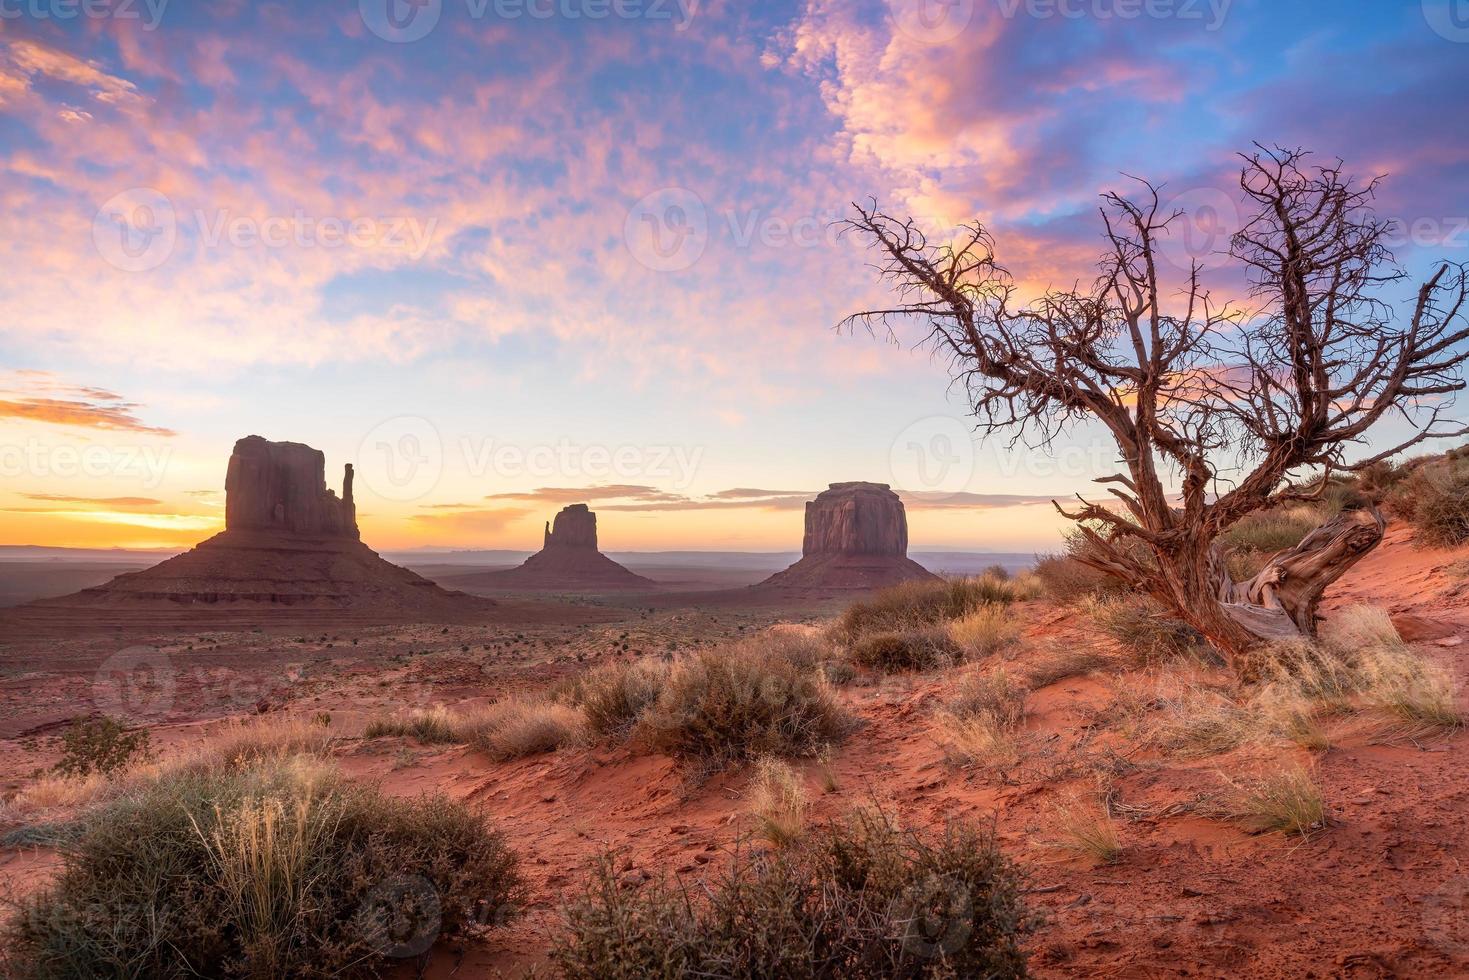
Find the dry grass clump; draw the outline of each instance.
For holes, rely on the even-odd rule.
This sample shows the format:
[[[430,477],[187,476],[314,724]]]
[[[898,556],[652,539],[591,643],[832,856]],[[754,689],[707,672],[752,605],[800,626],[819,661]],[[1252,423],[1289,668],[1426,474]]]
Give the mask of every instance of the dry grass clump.
[[[3,926],[3,974],[16,980],[83,977],[187,978],[342,977],[376,975],[389,959],[424,950],[434,941],[510,915],[524,890],[515,857],[481,817],[447,798],[389,799],[374,789],[350,784],[320,763],[296,758],[264,761],[233,769],[184,770],[141,784],[85,817],[79,838],[62,848],[63,870],[51,886],[23,900]]]
[[[931,625],[900,630],[879,632],[861,636],[849,647],[848,658],[853,664],[885,673],[932,670],[952,665],[960,659],[960,650],[947,627]]]
[[[839,636],[848,643],[865,634],[890,632],[940,624],[959,619],[987,604],[1005,604],[1036,598],[1040,593],[1040,583],[1030,575],[1003,579],[990,574],[976,577],[962,577],[907,582],[881,590],[868,599],[853,603],[844,613],[835,628]]]
[[[1025,685],[1032,690],[1038,690],[1070,678],[1089,674],[1112,664],[1112,659],[1094,647],[1087,645],[1061,647],[1053,645],[1034,653],[1028,654],[1020,665]]]
[[[445,706],[437,705],[428,709],[418,709],[387,719],[374,719],[364,731],[364,739],[374,739],[384,737],[412,737],[425,744],[447,744],[466,741],[460,736],[458,719]]]
[[[16,818],[42,811],[83,807],[105,798],[116,791],[116,782],[98,772],[83,777],[71,776],[43,775],[33,780],[6,802],[10,815]]]
[[[566,702],[581,708],[591,731],[600,736],[615,737],[627,734],[641,714],[655,702],[667,679],[669,666],[657,661],[641,660],[624,664],[614,663],[602,665],[575,679],[565,694]]]
[[[1412,466],[1396,486],[1388,500],[1393,510],[1405,518],[1414,529],[1416,541],[1431,547],[1452,547],[1469,541],[1469,456],[1462,448],[1439,458],[1422,461]]]
[[[934,715],[935,730],[950,762],[957,765],[976,765],[999,771],[1011,769],[1020,761],[1020,750],[1014,734],[1024,720],[1026,689],[1002,669],[988,674],[971,674],[961,681],[955,693]]]
[[[465,715],[461,723],[461,729],[470,745],[486,754],[495,761],[502,762],[550,752],[585,740],[586,721],[581,711],[570,706],[547,701],[510,699],[495,703]]]
[[[1050,816],[1050,826],[1053,836],[1049,843],[1054,847],[1083,854],[1101,863],[1112,863],[1120,857],[1124,849],[1114,820],[1102,807],[1075,799],[1070,799],[1055,805]]]
[[[1188,686],[1177,696],[1159,698],[1159,713],[1144,729],[1144,739],[1168,754],[1189,758],[1203,757],[1225,753],[1268,735],[1270,730],[1263,716],[1249,704],[1239,704],[1219,691],[1197,686]]]
[[[1158,602],[1146,597],[1134,596],[1083,599],[1080,609],[1098,629],[1118,643],[1129,662],[1138,667],[1154,666],[1184,657],[1201,655],[1204,651],[1203,640],[1196,631],[1167,612]]]
[[[1045,594],[1058,602],[1069,603],[1091,596],[1117,594],[1126,590],[1121,581],[1106,573],[1082,563],[1069,555],[1046,555],[1036,562],[1034,573]]]
[[[676,661],[657,701],[640,718],[633,734],[651,748],[702,766],[716,767],[765,755],[784,756],[812,755],[827,744],[840,741],[851,729],[855,721],[843,707],[823,673],[752,643],[724,650],[701,651]]]
[[[629,980],[646,977],[703,977],[743,980],[772,977],[801,980],[874,980],[952,977],[1020,978],[1026,975],[1026,955],[1019,943],[1035,924],[1023,904],[1023,876],[999,850],[993,831],[964,823],[951,824],[937,839],[898,829],[880,815],[868,812],[811,830],[799,843],[762,856],[741,847],[723,876],[696,889],[663,879],[632,890],[621,886],[610,858],[590,878],[585,891],[568,909],[566,930],[553,949],[553,961],[568,980]]]
[[[1308,772],[1302,769],[1290,769],[1241,784],[1231,784],[1231,791],[1223,802],[1222,815],[1238,822],[1249,831],[1257,833],[1275,832],[1305,836],[1326,826],[1327,812],[1322,793]]]
[[[807,803],[804,784],[797,772],[787,763],[776,758],[767,757],[757,760],[749,792],[751,810],[757,820],[760,836],[777,846],[786,846],[798,840],[805,829]]]
[[[333,738],[328,728],[307,717],[291,715],[271,715],[263,718],[229,721],[209,734],[202,746],[174,757],[175,763],[180,765],[207,766],[218,764],[228,767],[244,766],[260,760],[295,755],[327,755],[333,743]],[[164,760],[165,769],[170,763]]]
[[[948,624],[949,636],[963,659],[982,659],[998,653],[1018,643],[1022,632],[1021,624],[1007,605],[993,603],[982,606]]]

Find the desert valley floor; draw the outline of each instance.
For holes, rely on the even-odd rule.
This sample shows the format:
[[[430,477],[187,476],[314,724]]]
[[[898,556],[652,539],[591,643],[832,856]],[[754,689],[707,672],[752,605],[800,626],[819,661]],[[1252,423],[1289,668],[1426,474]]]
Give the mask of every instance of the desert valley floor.
[[[1029,901],[1045,920],[1029,941],[1032,971],[1041,976],[1368,977],[1469,975],[1469,770],[1464,733],[1416,740],[1343,724],[1330,729],[1330,748],[1313,752],[1282,740],[1198,758],[1165,754],[1129,737],[1133,726],[1184,681],[1225,686],[1223,673],[1196,664],[1147,670],[1124,669],[1115,648],[1072,609],[1042,599],[1016,604],[1024,638],[997,658],[1019,676],[1059,655],[1095,654],[1088,670],[1031,691],[1016,764],[999,771],[953,764],[931,728],[931,713],[960,673],[996,666],[986,662],[928,674],[858,675],[840,690],[862,725],[824,761],[800,761],[817,817],[875,802],[912,827],[935,828],[955,816],[994,817],[1004,847],[1028,872]],[[155,746],[163,752],[197,742],[233,717],[330,717],[331,753],[346,773],[405,797],[431,791],[483,805],[522,856],[533,894],[524,914],[477,942],[436,945],[426,961],[403,962],[402,976],[512,977],[541,967],[565,897],[596,856],[610,848],[630,877],[666,871],[696,879],[714,870],[737,839],[751,831],[744,769],[692,780],[667,758],[626,745],[573,748],[500,764],[463,746],[433,747],[405,737],[362,738],[368,722],[418,707],[471,705],[546,688],[602,661],[677,654],[779,630],[813,630],[841,610],[836,599],[740,602],[737,590],[705,594],[521,599],[505,603],[503,621],[487,625],[354,626],[319,614],[279,625],[79,623],[7,619],[0,640],[0,787],[11,796],[56,759],[55,735],[81,708],[146,710]],[[1384,543],[1327,593],[1326,614],[1360,603],[1385,607],[1403,635],[1462,682],[1469,681],[1469,548],[1439,552],[1412,547],[1407,529],[1394,525]],[[1231,781],[1290,763],[1310,767],[1324,793],[1330,823],[1305,839],[1249,833],[1211,813],[1210,803]],[[42,810],[1,812],[0,885],[9,900],[45,885],[60,861],[32,830],[70,817],[64,804]],[[1099,793],[1121,828],[1123,853],[1102,865],[1048,846],[1048,814],[1059,799]],[[161,663],[162,685],[136,686]]]

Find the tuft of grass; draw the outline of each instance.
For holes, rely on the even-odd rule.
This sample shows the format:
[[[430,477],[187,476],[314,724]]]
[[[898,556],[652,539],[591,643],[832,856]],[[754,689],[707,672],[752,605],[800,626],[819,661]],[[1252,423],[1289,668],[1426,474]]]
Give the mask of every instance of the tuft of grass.
[[[502,762],[555,751],[563,747],[574,745],[584,740],[586,724],[582,711],[572,707],[548,701],[522,700],[505,700],[490,705],[465,716],[461,726],[467,741],[495,761]]]
[[[757,760],[749,792],[751,810],[757,821],[760,836],[776,846],[787,846],[800,839],[805,828],[807,803],[804,785],[800,777],[790,765],[776,758],[766,757]]]
[[[1310,505],[1297,505],[1281,509],[1259,511],[1245,516],[1223,532],[1219,540],[1227,551],[1250,552],[1267,557],[1298,545],[1306,536],[1323,522],[1323,514]]]
[[[998,653],[1018,643],[1021,635],[1021,624],[1005,604],[990,603],[979,607],[961,618],[948,623],[949,636],[962,659],[982,659]]]
[[[1020,760],[1019,746],[1013,734],[1025,718],[1026,688],[1002,669],[986,674],[972,673],[962,680],[954,693],[934,714],[935,730],[951,765],[976,765],[1001,772],[1014,768]]]
[[[1080,853],[1104,864],[1113,863],[1120,857],[1124,850],[1114,819],[1099,806],[1072,799],[1055,805],[1049,817],[1053,833],[1052,846]]]
[[[314,723],[312,719],[290,715],[272,715],[264,718],[249,720],[231,720],[209,734],[204,744],[194,751],[177,757],[173,764],[210,767],[217,764],[229,767],[245,766],[260,760],[298,755],[327,755],[334,741],[329,729]]]
[[[969,977],[1009,980],[1026,976],[1026,954],[1020,943],[1035,924],[1023,901],[1024,877],[998,848],[993,830],[956,821],[937,839],[901,830],[879,814],[859,813],[846,821],[814,828],[798,843],[762,856],[740,847],[723,876],[696,889],[662,878],[635,890],[621,887],[612,858],[605,859],[567,911],[566,927],[553,948],[553,961],[567,980],[630,980],[645,977],[787,978],[791,980]]]
[[[465,741],[460,735],[458,721],[445,706],[437,705],[429,709],[416,709],[408,713],[387,719],[377,719],[369,723],[364,732],[364,739],[374,739],[384,737],[412,737],[425,744],[447,744]]]
[[[1224,814],[1252,832],[1259,833],[1277,832],[1281,834],[1306,836],[1326,825],[1327,811],[1321,792],[1309,773],[1297,767],[1241,784],[1232,784],[1232,791],[1226,800]]]
[[[1184,657],[1201,654],[1203,641],[1199,634],[1186,624],[1172,617],[1153,599],[1135,596],[1085,599],[1080,607],[1099,630],[1116,641],[1129,661],[1136,667],[1154,666]]]
[[[374,975],[409,946],[420,953],[441,935],[455,935],[510,915],[524,894],[516,859],[499,834],[465,806],[443,798],[389,799],[372,788],[353,785],[320,763],[297,758],[261,760],[243,767],[181,770],[141,784],[86,816],[80,836],[62,849],[63,869],[51,886],[23,900],[3,926],[4,974],[17,980],[81,977],[181,978],[346,977]]]
[[[723,650],[698,651],[675,662],[657,702],[642,715],[633,734],[654,750],[665,752],[685,761],[713,768],[762,756],[811,756],[828,744],[840,741],[852,728],[855,720],[843,707],[823,673],[752,643]]]
[[[1124,584],[1116,578],[1082,563],[1068,554],[1044,556],[1038,560],[1034,568],[1034,574],[1045,594],[1057,602],[1072,603],[1089,597],[1120,594],[1126,590]]]

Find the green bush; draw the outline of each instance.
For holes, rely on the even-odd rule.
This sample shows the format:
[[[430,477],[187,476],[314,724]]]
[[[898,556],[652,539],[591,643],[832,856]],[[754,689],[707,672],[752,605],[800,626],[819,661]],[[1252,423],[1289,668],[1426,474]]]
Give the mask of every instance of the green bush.
[[[52,769],[63,776],[85,777],[95,772],[104,775],[111,775],[125,769],[134,762],[144,760],[150,754],[150,734],[145,730],[129,731],[125,725],[114,719],[105,716],[75,721],[61,736],[62,756]]]
[[[841,740],[854,724],[820,669],[797,663],[752,643],[724,650],[698,652],[674,663],[658,700],[641,715],[634,735],[653,749],[702,765],[716,767],[765,755],[812,755],[824,745]]]
[[[463,805],[443,798],[391,799],[368,787],[352,785],[321,764],[297,758],[235,769],[186,769],[136,788],[85,816],[78,840],[63,849],[63,869],[52,886],[22,902],[3,928],[4,975],[17,980],[243,978],[376,976],[389,958],[424,951],[440,934],[455,934],[511,915],[523,890],[515,858],[499,835]]]
[[[714,980],[753,980],[775,976],[787,980],[877,980],[938,977],[1018,978],[1026,976],[1026,956],[1019,943],[1034,924],[1024,907],[1022,876],[998,848],[993,831],[955,822],[936,840],[896,829],[880,813],[857,814],[847,822],[815,828],[800,841],[767,855],[740,848],[727,871],[706,886],[688,887],[663,879],[633,890],[622,886],[611,860],[605,860],[567,912],[567,927],[552,951],[555,963],[569,980],[630,980],[702,977]]]

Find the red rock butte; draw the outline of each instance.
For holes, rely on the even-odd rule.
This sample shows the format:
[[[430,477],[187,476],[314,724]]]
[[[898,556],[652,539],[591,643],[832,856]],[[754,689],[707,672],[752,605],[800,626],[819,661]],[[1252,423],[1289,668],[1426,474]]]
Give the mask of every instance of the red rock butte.
[[[856,590],[878,588],[913,579],[931,579],[937,577],[907,556],[908,536],[904,504],[888,485],[864,482],[835,483],[806,505],[802,560],[761,583],[763,588]]]
[[[584,502],[567,506],[546,526],[542,549],[516,568],[455,577],[452,582],[466,587],[534,591],[627,591],[656,589],[656,583],[636,574],[599,552],[596,516]]]
[[[366,622],[441,621],[479,621],[494,611],[494,601],[446,590],[410,571],[385,560],[361,542],[352,491],[353,467],[346,465],[341,498],[324,483],[325,454],[301,443],[269,441],[253,434],[236,442],[226,473],[226,529],[190,550],[143,571],[118,576],[106,584],[68,596],[30,604],[39,609],[89,608],[240,611],[296,608],[346,613],[349,620]]]

